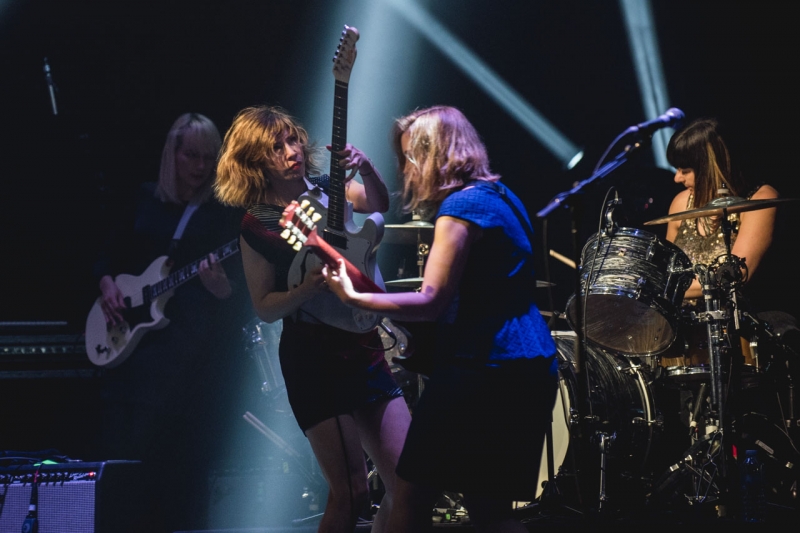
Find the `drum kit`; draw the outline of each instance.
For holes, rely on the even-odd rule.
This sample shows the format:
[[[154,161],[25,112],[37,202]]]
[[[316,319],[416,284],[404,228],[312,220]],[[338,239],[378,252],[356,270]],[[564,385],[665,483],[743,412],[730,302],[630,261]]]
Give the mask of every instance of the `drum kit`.
[[[553,332],[561,364],[559,393],[540,471],[541,498],[566,494],[601,511],[650,504],[706,505],[720,515],[737,505],[738,476],[737,461],[748,450],[756,450],[764,457],[767,492],[772,504],[795,508],[800,454],[795,445],[797,427],[792,382],[798,356],[767,323],[750,311],[740,295],[746,272],[746,261],[731,254],[731,226],[727,215],[782,205],[792,199],[750,200],[726,196],[705,206],[645,222],[648,226],[704,216],[719,219],[727,250],[710,264],[693,264],[681,249],[649,232],[615,225],[609,212],[605,228],[590,238],[582,249],[577,293],[569,298],[564,316],[572,331]],[[703,295],[694,307],[685,305],[684,295],[695,277],[701,284]],[[578,349],[582,354],[582,368],[573,356]],[[578,372],[585,371],[584,390]]]

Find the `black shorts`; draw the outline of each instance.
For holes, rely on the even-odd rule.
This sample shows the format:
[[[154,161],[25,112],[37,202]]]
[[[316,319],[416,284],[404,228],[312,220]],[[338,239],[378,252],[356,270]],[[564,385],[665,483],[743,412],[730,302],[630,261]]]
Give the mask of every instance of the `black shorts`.
[[[553,356],[502,362],[496,367],[470,364],[469,362],[444,364],[434,370],[414,411],[406,442],[397,469],[398,475],[409,481],[437,489],[479,496],[531,500],[535,497],[546,429],[550,423],[558,382],[557,360]]]
[[[280,361],[290,404],[298,424],[304,432],[318,423],[338,415],[350,413],[364,406],[403,396],[403,392],[396,383],[384,355],[382,341],[377,330],[362,334],[351,333],[324,325],[297,322],[285,319],[280,344]]]

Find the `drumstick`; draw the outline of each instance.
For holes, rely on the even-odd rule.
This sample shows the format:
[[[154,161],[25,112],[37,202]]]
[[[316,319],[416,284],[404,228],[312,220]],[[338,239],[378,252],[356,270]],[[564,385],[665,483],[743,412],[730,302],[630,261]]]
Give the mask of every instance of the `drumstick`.
[[[574,269],[577,267],[574,261],[559,253],[551,249],[549,252],[550,256],[558,260]]]

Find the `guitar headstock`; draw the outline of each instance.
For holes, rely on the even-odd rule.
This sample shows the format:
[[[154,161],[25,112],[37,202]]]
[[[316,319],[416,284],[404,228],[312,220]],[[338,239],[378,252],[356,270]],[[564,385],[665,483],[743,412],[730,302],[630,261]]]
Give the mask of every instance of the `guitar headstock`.
[[[348,83],[353,66],[356,58],[357,52],[355,44],[359,38],[359,34],[356,28],[345,25],[334,56],[333,61],[334,65],[333,72],[335,79],[341,82]]]
[[[322,218],[321,214],[317,213],[308,200],[303,200],[301,204],[296,201],[292,201],[284,210],[281,218],[279,222],[280,226],[284,228],[280,235],[291,245],[295,251],[299,251],[308,239],[311,234],[315,232],[317,222]]]

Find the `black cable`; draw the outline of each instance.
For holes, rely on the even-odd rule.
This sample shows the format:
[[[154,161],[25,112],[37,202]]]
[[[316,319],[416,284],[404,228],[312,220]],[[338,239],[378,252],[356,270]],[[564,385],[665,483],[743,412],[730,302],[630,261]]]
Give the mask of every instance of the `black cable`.
[[[28,512],[22,526],[22,533],[38,533],[38,479],[40,470],[43,463],[40,463],[34,473],[31,489],[31,494]]]
[[[583,344],[584,342],[584,354],[588,353],[588,335],[587,316],[588,298],[592,284],[593,284],[599,272],[594,272],[600,249],[601,234],[603,221],[605,217],[608,199],[612,191],[616,191],[616,187],[612,186],[607,191],[603,201],[603,207],[599,221],[595,249],[589,269],[586,274],[586,279],[582,297],[580,293],[575,296],[578,298],[583,298],[582,314]],[[587,395],[589,415],[593,417],[593,409],[591,399],[591,386],[587,377]],[[588,367],[583,369],[588,373]],[[585,269],[588,265],[581,265]],[[579,277],[583,277],[582,271]],[[582,290],[579,283],[579,291]]]
[[[343,432],[340,421],[339,415],[335,416],[340,438],[340,445],[341,443],[344,459],[345,467],[346,467],[345,471],[348,479],[348,496],[350,503],[350,509],[351,513],[356,512],[355,503],[353,496],[353,489],[349,466],[349,462]]]

